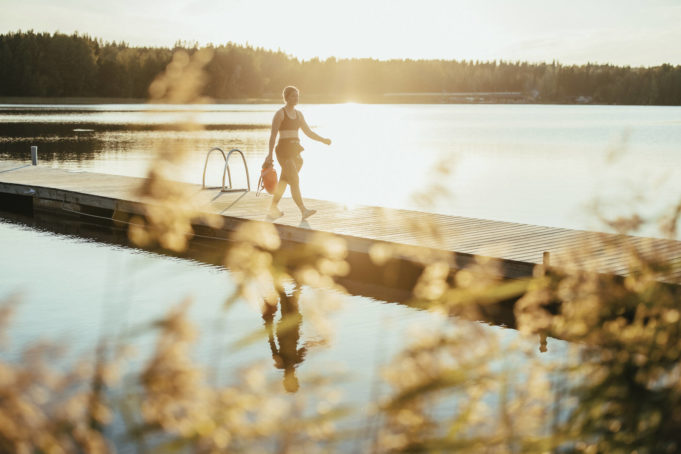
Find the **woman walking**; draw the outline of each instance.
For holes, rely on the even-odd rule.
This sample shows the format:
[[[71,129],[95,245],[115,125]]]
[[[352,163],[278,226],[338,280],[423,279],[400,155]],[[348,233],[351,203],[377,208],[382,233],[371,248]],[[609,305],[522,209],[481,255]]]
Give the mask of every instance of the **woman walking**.
[[[269,152],[264,165],[271,165],[273,152],[275,150],[277,159],[282,169],[280,180],[275,189],[268,215],[273,220],[280,217],[284,214],[277,206],[288,184],[290,186],[292,198],[300,210],[303,220],[314,214],[316,210],[306,209],[301,195],[298,175],[303,163],[300,153],[303,151],[297,131],[301,128],[307,136],[327,145],[331,145],[331,140],[320,136],[310,129],[301,112],[295,109],[299,99],[299,90],[293,86],[287,86],[283,92],[285,106],[276,112],[273,119],[269,144]],[[279,140],[275,148],[277,133],[279,136]]]

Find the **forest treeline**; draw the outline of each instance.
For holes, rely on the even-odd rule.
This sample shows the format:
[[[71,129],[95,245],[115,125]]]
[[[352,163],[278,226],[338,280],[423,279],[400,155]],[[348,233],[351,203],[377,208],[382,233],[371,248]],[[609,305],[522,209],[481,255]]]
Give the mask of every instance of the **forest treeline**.
[[[292,84],[299,86],[308,101],[313,97],[338,100],[371,101],[389,100],[386,93],[442,93],[442,97],[434,96],[433,101],[447,100],[445,93],[514,92],[521,94],[521,100],[532,102],[558,103],[589,102],[615,104],[681,105],[681,66],[631,67],[598,64],[574,65],[498,61],[414,60],[334,59],[301,61],[282,52],[229,43],[224,45],[210,45],[214,52],[212,60],[206,68],[208,76],[204,94],[218,100],[278,97],[283,87]],[[107,42],[89,36],[28,32],[0,34],[0,97],[84,97],[147,98],[149,85],[171,60],[174,51],[181,48],[193,53],[198,47],[180,43],[173,48],[133,47],[125,43]]]

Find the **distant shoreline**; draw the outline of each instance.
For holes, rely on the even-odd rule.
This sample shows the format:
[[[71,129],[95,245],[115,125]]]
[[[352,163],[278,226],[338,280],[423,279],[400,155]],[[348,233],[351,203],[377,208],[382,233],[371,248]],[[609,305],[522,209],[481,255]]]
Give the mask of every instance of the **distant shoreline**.
[[[202,66],[200,85],[193,86],[190,100],[205,96],[222,104],[244,104],[281,103],[281,89],[292,84],[301,89],[301,103],[308,104],[353,102],[371,104],[520,104],[681,105],[681,65],[662,64],[654,67],[634,67],[603,64],[564,65],[556,61],[549,63],[533,63],[518,61],[415,60],[335,59],[301,61],[283,53],[231,43],[201,48],[179,44],[171,48],[131,47],[124,43],[106,43],[90,36],[26,32],[0,33],[0,97],[10,102],[39,103],[145,103],[150,96],[149,88],[160,75],[165,74],[176,55],[191,59],[194,54],[208,48],[212,58]],[[160,91],[152,98],[157,99],[168,94]]]
[[[523,99],[517,98],[505,99],[496,98],[490,93],[480,93],[488,97],[482,99],[477,93],[445,93],[441,94],[429,93],[392,93],[381,96],[349,98],[311,95],[303,96],[300,104],[343,104],[347,103],[370,104],[430,104],[434,105],[457,104],[504,104],[527,105],[584,105],[653,106],[661,107],[666,105],[616,104],[609,104],[594,102],[587,100],[580,102],[543,102],[539,100],[532,100],[528,97]],[[0,105],[95,105],[102,104],[106,105],[125,104],[133,105],[144,104],[151,104],[148,99],[138,98],[77,97],[0,97]],[[279,104],[283,101],[278,97],[215,99],[210,104],[228,105],[247,104]]]

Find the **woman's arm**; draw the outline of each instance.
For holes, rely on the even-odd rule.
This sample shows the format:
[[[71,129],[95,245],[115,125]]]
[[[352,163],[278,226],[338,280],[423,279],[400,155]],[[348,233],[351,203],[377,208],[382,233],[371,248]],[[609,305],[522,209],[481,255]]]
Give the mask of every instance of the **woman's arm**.
[[[327,145],[331,145],[331,140],[327,138],[320,136],[312,131],[306,122],[301,112],[297,110],[297,115],[300,115],[301,123],[301,128],[306,135],[314,140],[324,143]]]
[[[278,110],[275,114],[272,121],[271,131],[269,143],[269,152],[265,162],[272,161],[272,157],[277,135],[279,131],[279,128],[283,120],[282,110]]]

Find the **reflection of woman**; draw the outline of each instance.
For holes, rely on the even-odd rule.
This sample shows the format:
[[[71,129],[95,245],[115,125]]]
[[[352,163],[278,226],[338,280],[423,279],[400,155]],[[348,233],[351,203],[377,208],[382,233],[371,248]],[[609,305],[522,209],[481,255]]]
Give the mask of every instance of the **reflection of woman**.
[[[288,184],[291,188],[291,194],[294,201],[300,210],[303,220],[312,215],[317,211],[306,208],[301,195],[298,175],[303,163],[300,153],[303,149],[299,139],[298,132],[300,128],[309,137],[330,146],[331,140],[318,135],[310,129],[301,112],[295,109],[299,99],[299,92],[296,87],[288,86],[283,90],[283,97],[286,105],[275,113],[272,123],[269,145],[269,151],[265,164],[271,163],[274,146],[277,135],[279,133],[279,141],[276,146],[276,156],[282,170],[280,179],[275,190],[268,216],[275,219],[284,214],[279,210],[278,204]]]
[[[303,362],[306,351],[305,347],[298,348],[298,343],[300,336],[300,329],[302,322],[302,316],[299,311],[298,304],[300,290],[297,286],[290,297],[281,291],[279,297],[281,317],[276,326],[276,343],[273,322],[276,311],[276,305],[265,304],[263,316],[268,334],[270,347],[274,361],[275,367],[284,371],[283,385],[287,392],[297,392],[299,385],[295,372],[297,365]]]

